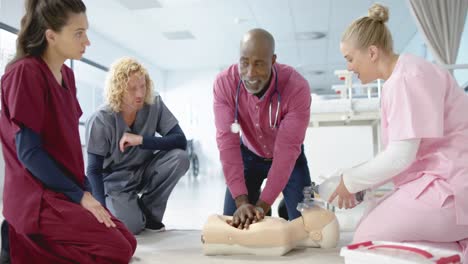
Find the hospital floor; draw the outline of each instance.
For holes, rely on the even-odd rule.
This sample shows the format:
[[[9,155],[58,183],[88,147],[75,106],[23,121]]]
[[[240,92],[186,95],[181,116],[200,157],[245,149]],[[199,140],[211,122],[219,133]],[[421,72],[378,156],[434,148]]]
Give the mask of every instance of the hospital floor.
[[[208,216],[212,214],[221,214],[224,200],[225,185],[223,177],[218,173],[208,173],[212,176],[200,175],[195,178],[187,175],[182,178],[176,187],[169,200],[163,222],[166,226],[167,231],[159,233],[145,231],[137,236],[138,246],[131,264],[162,263],[188,263],[192,264],[205,263],[257,263],[261,262],[268,263],[308,263],[321,264],[344,263],[343,258],[339,256],[340,248],[350,243],[355,225],[364,211],[358,207],[350,211],[340,211],[336,212],[342,230],[339,245],[334,249],[302,249],[294,250],[281,257],[239,256],[204,256],[202,252],[201,235],[201,230]],[[276,203],[273,207],[273,216],[277,216]]]
[[[354,228],[363,212],[362,208],[357,207],[350,211],[337,211],[336,213],[341,229],[339,246],[334,249],[296,249],[281,257],[265,257],[248,255],[242,256],[204,256],[202,252],[201,231],[208,216],[212,214],[221,214],[224,200],[225,185],[222,174],[212,172],[196,177],[185,175],[175,188],[169,200],[163,221],[166,226],[166,231],[158,233],[148,231],[144,231],[137,236],[138,245],[131,263],[136,264],[175,263],[179,264],[230,263],[292,263],[323,264],[344,263],[344,259],[339,256],[340,248],[350,243]],[[277,216],[277,204],[273,204],[273,216]]]

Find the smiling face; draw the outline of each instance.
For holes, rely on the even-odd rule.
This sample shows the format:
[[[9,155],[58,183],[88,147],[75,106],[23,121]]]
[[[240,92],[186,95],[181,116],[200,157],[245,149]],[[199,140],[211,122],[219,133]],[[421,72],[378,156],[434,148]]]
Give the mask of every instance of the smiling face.
[[[370,47],[363,49],[358,49],[353,46],[350,42],[341,42],[340,49],[343,55],[347,62],[347,70],[354,72],[363,84],[371,82],[378,78],[377,65],[376,63],[379,51],[375,46],[371,45]]]
[[[239,72],[245,88],[248,92],[252,94],[256,94],[262,91],[266,87],[270,80],[272,71],[273,59],[271,56],[262,56],[262,54],[253,54],[246,51],[241,52],[241,57],[239,63]]]
[[[276,60],[276,56],[274,53],[274,39],[269,33],[262,29],[254,29],[245,34],[245,35],[241,42],[240,50],[239,69],[240,77],[244,84],[245,89],[252,94],[260,93],[268,84],[270,80],[272,72],[272,67]]]

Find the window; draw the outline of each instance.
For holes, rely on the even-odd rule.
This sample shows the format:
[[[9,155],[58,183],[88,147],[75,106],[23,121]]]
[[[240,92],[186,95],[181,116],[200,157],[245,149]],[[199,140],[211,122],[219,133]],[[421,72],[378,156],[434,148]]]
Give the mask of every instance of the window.
[[[468,68],[464,69],[455,69],[453,72],[453,74],[458,83],[462,88],[467,87],[468,87]]]
[[[2,76],[4,72],[4,70],[8,62],[12,59],[15,53],[16,43],[16,35],[7,31],[3,29],[0,29],[0,76]]]
[[[7,31],[3,29],[0,29],[0,79],[4,72],[5,68],[9,61],[14,58],[16,43],[16,35]],[[1,108],[1,103],[0,105],[0,110]]]
[[[73,61],[73,69],[75,76],[76,85],[77,89],[77,96],[81,106],[83,113],[80,119],[80,136],[81,142],[84,146],[85,142],[84,138],[85,132],[84,124],[87,120],[99,107],[104,102],[103,97],[103,90],[107,71],[93,66],[87,63],[80,61]]]
[[[83,61],[73,61],[69,60],[65,61],[65,64],[73,69],[75,76],[77,91],[77,97],[83,111],[83,115],[80,119],[80,139],[82,144],[85,144],[84,136],[85,134],[85,130],[84,126],[86,121],[92,114],[103,102],[103,90],[105,78],[107,70],[106,68],[87,59],[83,59]],[[0,23],[0,78],[4,73],[5,67],[13,57],[16,51],[16,43],[17,35],[11,32],[17,32],[17,30],[4,24]]]

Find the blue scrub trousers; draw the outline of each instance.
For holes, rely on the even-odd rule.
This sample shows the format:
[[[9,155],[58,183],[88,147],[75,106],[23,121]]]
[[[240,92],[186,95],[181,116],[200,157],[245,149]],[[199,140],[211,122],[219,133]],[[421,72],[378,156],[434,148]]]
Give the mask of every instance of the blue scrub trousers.
[[[284,199],[286,204],[289,220],[292,220],[302,215],[296,208],[298,204],[303,200],[303,188],[311,185],[311,180],[306,157],[305,157],[303,144],[302,146],[300,154],[296,161],[296,162],[287,184],[283,190]],[[248,199],[251,204],[256,204],[260,196],[262,183],[267,177],[272,164],[272,159],[266,159],[255,154],[242,144],[241,145],[241,152],[243,160],[245,181],[248,193]],[[223,214],[232,216],[237,209],[233,198],[228,187],[226,190],[224,205],[224,210]]]

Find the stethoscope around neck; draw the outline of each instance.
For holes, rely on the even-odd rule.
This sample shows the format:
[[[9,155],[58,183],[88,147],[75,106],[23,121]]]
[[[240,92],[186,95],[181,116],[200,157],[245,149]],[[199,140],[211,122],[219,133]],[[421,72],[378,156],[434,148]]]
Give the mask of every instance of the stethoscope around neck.
[[[275,67],[271,68],[273,69],[275,77],[275,82],[274,86],[275,91],[270,95],[269,106],[269,125],[272,129],[277,127],[278,123],[279,112],[281,103],[281,96],[278,89],[278,75],[276,71]],[[239,99],[240,89],[240,88],[243,83],[242,79],[240,79],[237,88],[235,102],[235,106],[234,123],[231,124],[231,129],[232,133],[239,133],[240,131],[240,126],[238,122]],[[277,106],[274,123],[273,121],[272,123],[272,99],[275,92],[278,94]]]

